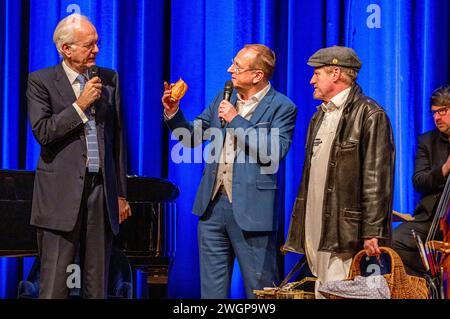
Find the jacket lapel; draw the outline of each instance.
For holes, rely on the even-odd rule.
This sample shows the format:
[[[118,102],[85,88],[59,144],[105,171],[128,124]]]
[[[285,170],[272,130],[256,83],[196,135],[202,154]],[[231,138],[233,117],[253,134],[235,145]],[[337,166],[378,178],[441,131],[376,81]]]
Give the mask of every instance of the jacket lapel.
[[[268,108],[273,100],[275,94],[275,90],[271,87],[267,94],[264,97],[258,105],[251,116],[249,121],[253,124],[257,124]],[[235,159],[239,156],[243,149],[239,148],[237,148],[237,152],[235,154]],[[238,97],[236,97],[235,102],[237,98]]]
[[[258,122],[264,114],[270,105],[275,95],[275,91],[272,86],[267,94],[264,97],[256,108],[249,121],[253,123],[253,124],[257,124]]]
[[[55,66],[55,86],[59,94],[60,94],[63,104],[70,108],[76,100],[76,96],[73,90],[72,85],[69,80],[64,70],[61,61],[61,63]],[[86,146],[86,139],[85,141],[84,129],[80,135],[81,142]]]
[[[55,66],[55,85],[57,89],[59,94],[61,95],[64,105],[71,105],[75,100],[76,102],[76,97],[71,84],[63,68],[61,63]]]
[[[340,132],[341,128],[346,117],[352,110],[347,107],[349,104],[354,105],[355,96],[362,93],[361,89],[357,83],[354,83],[352,86],[346,101],[344,105],[342,106],[344,109],[336,131]],[[324,113],[319,106],[317,111],[311,120],[312,126],[312,136],[310,139],[308,136],[307,140],[310,141],[310,150],[312,149],[312,145],[315,138],[321,125],[322,121],[324,117]],[[311,150],[311,155],[313,154]]]
[[[321,125],[320,125],[322,122],[324,116],[324,112],[320,109],[319,109],[314,119],[312,132],[312,136],[311,140],[313,141],[315,138]]]

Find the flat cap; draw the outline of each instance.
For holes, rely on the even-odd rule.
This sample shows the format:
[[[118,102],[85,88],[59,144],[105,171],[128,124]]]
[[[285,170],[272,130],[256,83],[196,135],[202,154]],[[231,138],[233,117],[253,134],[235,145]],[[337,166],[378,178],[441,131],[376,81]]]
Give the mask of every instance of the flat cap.
[[[348,47],[336,46],[329,47],[320,49],[313,54],[309,59],[307,63],[310,66],[315,67],[319,67],[327,65],[338,66],[346,67],[355,69],[358,71],[361,67],[362,64],[355,51]]]

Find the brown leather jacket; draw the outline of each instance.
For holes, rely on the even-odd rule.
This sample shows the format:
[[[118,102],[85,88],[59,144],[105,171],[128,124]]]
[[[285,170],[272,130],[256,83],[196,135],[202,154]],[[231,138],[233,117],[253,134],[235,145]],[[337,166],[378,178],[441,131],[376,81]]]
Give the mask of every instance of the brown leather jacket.
[[[377,238],[389,240],[391,232],[391,218],[394,178],[394,167],[395,149],[390,121],[382,108],[373,100],[363,94],[361,88],[355,83],[352,87],[345,105],[331,150],[325,187],[321,235],[319,250],[339,253],[348,252],[354,253],[362,248],[364,238]],[[283,249],[290,252],[304,253],[304,227],[306,203],[313,142],[325,113],[320,108],[313,116],[309,125],[301,185],[293,208],[288,237]]]

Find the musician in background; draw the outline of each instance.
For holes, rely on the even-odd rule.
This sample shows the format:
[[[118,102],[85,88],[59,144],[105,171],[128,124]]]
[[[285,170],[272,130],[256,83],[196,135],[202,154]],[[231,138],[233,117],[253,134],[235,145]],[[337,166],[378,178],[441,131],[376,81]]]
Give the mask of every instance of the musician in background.
[[[236,256],[243,277],[247,298],[254,298],[253,290],[272,286],[276,283],[278,275],[276,255],[277,251],[276,245],[277,215],[275,200],[278,162],[285,157],[291,145],[297,111],[296,106],[285,96],[274,89],[269,82],[275,68],[275,53],[263,44],[249,44],[240,50],[228,68],[235,90],[229,102],[220,92],[213,101],[193,123],[187,121],[177,101],[171,100],[172,87],[165,83],[165,91],[162,99],[165,121],[171,130],[183,128],[195,137],[194,128],[200,128],[202,132],[214,130],[224,133],[217,137],[220,157],[218,161],[208,157],[193,208],[194,213],[200,217],[198,227],[198,240],[200,260],[201,298],[225,299],[229,297],[229,291],[234,261]],[[236,132],[240,130],[253,132],[258,136],[259,142]],[[266,139],[270,144],[270,149],[262,142]],[[272,166],[274,170],[265,170],[266,165]],[[234,160],[241,157],[242,161]],[[196,144],[187,144],[192,147]]]
[[[407,273],[411,275],[424,276],[425,269],[421,260],[417,246],[411,232],[413,228],[415,232],[421,238],[424,244],[426,239],[435,214],[439,197],[444,188],[450,168],[450,86],[444,86],[435,90],[432,94],[430,101],[431,112],[433,117],[436,128],[418,137],[418,147],[415,158],[415,166],[413,178],[414,189],[422,195],[421,199],[414,212],[414,220],[409,222],[405,222],[395,229],[393,236],[393,247],[400,256],[404,264]]]
[[[119,223],[130,215],[131,211],[126,200],[126,167],[118,77],[116,71],[98,67],[98,75],[89,78],[87,70],[94,66],[99,49],[96,29],[86,17],[74,13],[60,21],[54,32],[54,43],[63,60],[60,64],[31,73],[28,79],[27,93],[29,118],[33,134],[41,147],[40,156],[36,171],[32,205],[31,224],[37,227],[37,237],[40,262],[40,298],[67,298],[69,291],[66,280],[70,274],[68,266],[73,263],[78,249],[80,255],[82,298],[105,298],[107,294],[108,269],[113,235],[118,233]]]

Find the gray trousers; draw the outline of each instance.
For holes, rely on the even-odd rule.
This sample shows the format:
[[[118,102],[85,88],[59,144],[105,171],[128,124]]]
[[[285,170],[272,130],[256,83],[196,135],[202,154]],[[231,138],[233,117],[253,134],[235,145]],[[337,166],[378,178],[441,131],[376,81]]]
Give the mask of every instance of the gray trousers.
[[[46,299],[60,299],[69,297],[69,290],[66,279],[75,272],[67,272],[68,266],[74,263],[78,253],[81,271],[81,286],[82,298],[95,298],[102,299],[107,297],[107,287],[109,263],[113,237],[105,209],[105,204],[103,182],[101,174],[86,174],[83,195],[78,218],[74,229],[69,232],[63,232],[40,228],[37,229],[38,252],[41,264],[40,273],[40,283],[39,298]]]

